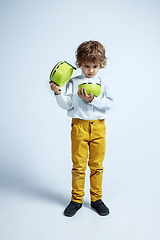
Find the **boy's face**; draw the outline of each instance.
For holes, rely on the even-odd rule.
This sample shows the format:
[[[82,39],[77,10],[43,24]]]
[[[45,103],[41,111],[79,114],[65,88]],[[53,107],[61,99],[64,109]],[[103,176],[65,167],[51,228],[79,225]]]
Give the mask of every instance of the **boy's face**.
[[[83,63],[82,61],[82,70],[83,72],[87,78],[92,78],[98,73],[100,66],[100,64],[96,61],[92,62],[88,61],[84,61]]]

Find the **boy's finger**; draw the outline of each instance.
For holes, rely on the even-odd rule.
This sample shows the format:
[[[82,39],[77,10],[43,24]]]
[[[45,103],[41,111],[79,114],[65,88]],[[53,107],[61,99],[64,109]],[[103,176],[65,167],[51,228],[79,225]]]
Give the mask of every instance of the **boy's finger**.
[[[85,88],[84,87],[83,92],[86,98],[87,94],[88,95]]]
[[[84,96],[84,88],[82,86],[81,91],[81,92]]]
[[[80,94],[78,95],[82,95],[83,93],[83,88],[79,89],[78,93]]]

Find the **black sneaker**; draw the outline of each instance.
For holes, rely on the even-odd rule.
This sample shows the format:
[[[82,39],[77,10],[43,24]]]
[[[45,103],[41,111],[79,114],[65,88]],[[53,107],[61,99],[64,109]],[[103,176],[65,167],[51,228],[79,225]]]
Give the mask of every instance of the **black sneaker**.
[[[77,211],[82,207],[82,204],[72,201],[70,203],[66,208],[64,212],[64,215],[69,216],[67,217],[71,217],[74,216]]]
[[[107,206],[105,205],[101,199],[99,200],[98,200],[94,202],[91,201],[91,206],[99,215],[104,216],[108,215],[109,214],[109,210]]]

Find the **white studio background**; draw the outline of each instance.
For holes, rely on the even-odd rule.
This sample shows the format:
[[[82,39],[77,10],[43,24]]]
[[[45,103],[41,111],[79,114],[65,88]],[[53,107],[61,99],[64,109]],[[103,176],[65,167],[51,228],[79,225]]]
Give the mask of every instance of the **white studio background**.
[[[67,239],[71,238],[81,239],[89,236],[93,239],[133,239],[158,240],[160,236],[159,226],[160,202],[159,182],[160,136],[159,124],[160,120],[160,81],[160,70],[159,66],[160,44],[160,2],[155,0],[137,0],[133,1],[125,0],[120,1],[98,0],[67,1],[41,0],[0,0],[0,27],[1,31],[0,44],[0,173],[1,200],[0,233],[0,240],[50,239],[54,236],[58,239],[64,239],[64,232]],[[111,214],[106,218],[101,218],[87,207],[80,212],[72,219],[65,218],[62,214],[63,210],[70,200],[71,180],[70,133],[70,125],[71,119],[67,118],[66,112],[58,107],[54,96],[49,87],[49,74],[55,64],[62,60],[75,64],[75,51],[78,45],[87,40],[96,40],[101,42],[105,47],[109,58],[107,67],[98,73],[107,76],[113,88],[116,103],[114,107],[109,113],[106,121],[107,133],[107,150],[104,165],[105,169],[103,185],[104,193],[103,199],[111,209]],[[89,206],[88,179],[86,179],[86,187],[85,206]],[[80,74],[80,70],[75,70],[74,75]],[[77,235],[77,229],[82,229],[81,233]]]

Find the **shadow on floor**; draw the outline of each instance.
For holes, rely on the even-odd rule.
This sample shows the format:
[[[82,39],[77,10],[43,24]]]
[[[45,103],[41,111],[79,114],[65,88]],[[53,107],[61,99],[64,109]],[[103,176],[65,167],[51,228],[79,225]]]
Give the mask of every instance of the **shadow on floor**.
[[[63,188],[61,193],[60,190],[57,190],[53,187],[54,188],[37,185],[39,184],[35,185],[31,184],[31,182],[25,182],[25,184],[22,180],[21,183],[14,181],[0,181],[0,189],[6,192],[10,192],[10,194],[16,194],[30,198],[38,199],[42,201],[47,201],[61,205],[64,207],[65,207],[69,204],[71,196],[69,192],[68,194],[63,193]],[[90,203],[84,200],[83,202],[83,206],[87,208],[90,208]]]
[[[49,184],[41,180],[32,178],[30,175],[21,173],[21,172],[8,171],[8,169],[6,168],[1,168],[0,173],[0,185],[1,193],[3,192],[7,192],[11,194],[17,194],[21,196],[23,196],[27,198],[37,199],[41,201],[47,201],[53,203],[55,203],[64,207],[66,207],[69,203],[71,199],[71,192],[66,190],[64,192],[64,188],[61,183],[61,185],[57,186],[57,183],[52,185],[52,184],[49,180]],[[87,208],[90,208],[90,203],[84,200],[83,202],[83,206]]]
[[[60,192],[61,190],[57,190],[54,186],[52,188],[51,183],[49,187],[44,185],[44,183],[42,187],[40,184],[36,183],[32,184],[33,183],[29,180],[25,179],[17,181],[13,181],[13,179],[2,179],[1,177],[0,182],[1,194],[4,190],[4,192],[8,192],[11,194],[16,194],[27,197],[36,199],[36,198],[41,200],[43,201],[47,201],[55,203],[61,205],[65,207],[69,203],[70,199],[69,192],[67,196],[63,191],[63,187],[62,190],[62,192]]]
[[[44,201],[48,201],[53,202],[55,203],[64,206],[65,208],[69,201],[69,197],[67,200],[67,197],[62,194],[64,193],[61,193],[54,189],[54,187],[51,189],[43,187],[35,186],[28,186],[22,189],[21,187],[21,193],[35,198],[40,199]]]

